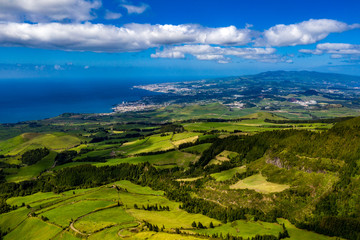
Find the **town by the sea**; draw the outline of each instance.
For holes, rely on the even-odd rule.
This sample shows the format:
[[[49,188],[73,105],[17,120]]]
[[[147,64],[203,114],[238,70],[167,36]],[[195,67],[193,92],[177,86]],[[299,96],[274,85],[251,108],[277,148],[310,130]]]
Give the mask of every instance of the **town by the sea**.
[[[54,117],[64,113],[110,113],[115,105],[124,102],[139,101],[142,97],[157,94],[152,92],[140,89],[132,88],[135,85],[162,82],[166,80],[148,79],[85,79],[81,80],[61,79],[2,79],[0,82],[0,123],[16,123],[22,121],[36,120]]]

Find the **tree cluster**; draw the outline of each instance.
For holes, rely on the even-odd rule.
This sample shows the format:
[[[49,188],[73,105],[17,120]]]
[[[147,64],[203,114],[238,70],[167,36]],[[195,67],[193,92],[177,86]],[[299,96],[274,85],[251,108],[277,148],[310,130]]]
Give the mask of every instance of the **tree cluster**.
[[[32,165],[36,163],[49,154],[51,152],[46,148],[39,148],[37,149],[29,150],[24,153],[21,157],[22,164],[23,163],[28,165]]]

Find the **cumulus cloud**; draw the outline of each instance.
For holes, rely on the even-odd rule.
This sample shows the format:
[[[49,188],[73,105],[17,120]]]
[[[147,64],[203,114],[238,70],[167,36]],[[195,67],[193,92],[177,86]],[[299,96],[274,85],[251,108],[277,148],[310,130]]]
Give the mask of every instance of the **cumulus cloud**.
[[[118,19],[122,17],[122,14],[121,13],[113,12],[112,12],[108,10],[105,12],[105,17],[103,17],[107,20],[113,20]]]
[[[274,53],[277,51],[273,48],[248,48],[228,47],[224,47],[205,45],[184,45],[180,46],[169,47],[155,53],[150,56],[153,58],[185,58],[186,53],[187,54],[195,56],[199,60],[214,60],[220,63],[230,62],[230,56],[238,57],[240,58],[259,61],[264,62],[282,62],[288,60]]]
[[[54,69],[57,70],[62,70],[64,69],[60,66],[62,65],[56,65],[58,64],[54,65]]]
[[[333,54],[341,54],[341,55],[345,54],[347,55],[360,54],[360,45],[351,44],[343,43],[324,43],[320,44],[317,44],[316,49],[302,49],[298,51],[304,53],[305,53],[318,55],[326,53]]]
[[[119,52],[139,51],[154,47],[177,44],[207,44],[230,45],[245,45],[251,41],[251,30],[247,29],[238,29],[232,26],[221,28],[208,28],[197,25],[161,25],[139,24],[129,24],[122,27],[116,27],[111,25],[95,24],[87,22],[83,24],[76,23],[72,24],[50,23],[40,23],[36,24],[20,23],[0,23],[0,46],[18,46],[35,48],[56,49],[71,51]]]
[[[0,20],[7,21],[21,21],[42,22],[55,21],[70,20],[78,22],[89,20],[93,19],[94,17],[92,10],[101,7],[101,0],[0,0]]]
[[[303,49],[299,50],[299,52],[309,54],[318,55],[327,54],[331,54],[331,58],[338,59],[338,58],[351,57],[359,57],[360,55],[360,45],[351,44],[343,43],[323,43],[321,44],[317,44],[316,49]]]
[[[310,19],[310,20],[295,24],[286,25],[282,24],[276,25],[267,30],[265,30],[263,34],[263,38],[258,39],[256,42],[257,45],[284,46],[288,46],[303,45],[315,43],[327,37],[331,33],[339,33],[356,28],[360,28],[360,24],[355,24],[349,25],[343,22],[338,21],[329,19]]]
[[[131,4],[122,4],[121,6],[125,8],[126,8],[126,9],[129,15],[130,14],[141,14],[146,11],[149,7],[149,5],[143,3],[139,6],[138,6]]]

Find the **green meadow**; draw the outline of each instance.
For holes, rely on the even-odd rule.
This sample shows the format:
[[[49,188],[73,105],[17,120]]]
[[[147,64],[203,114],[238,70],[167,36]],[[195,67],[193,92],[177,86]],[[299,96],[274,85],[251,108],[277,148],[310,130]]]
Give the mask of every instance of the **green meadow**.
[[[122,180],[100,187],[67,191],[60,194],[48,193],[38,193],[22,197],[15,197],[7,200],[8,204],[15,205],[25,204],[30,205],[30,209],[25,207],[0,215],[0,229],[7,229],[8,233],[4,239],[78,239],[82,238],[93,239],[116,239],[120,238],[139,239],[204,239],[193,235],[198,233],[211,235],[215,233],[230,234],[235,236],[252,237],[258,234],[272,234],[276,236],[283,229],[279,224],[259,221],[240,220],[224,224],[217,220],[201,214],[189,213],[179,208],[181,203],[169,200],[164,195],[163,191],[154,190],[148,187],[143,187],[126,180]],[[324,236],[298,229],[285,220],[279,220],[287,226],[295,240],[312,239],[331,239]],[[167,206],[170,210],[154,211],[147,210],[143,208],[150,205]],[[144,227],[145,221],[156,226],[163,228],[163,232],[153,232]],[[192,226],[193,221],[202,223],[208,229],[197,229]],[[229,170],[219,172],[224,176],[231,175]],[[175,228],[181,229],[182,235],[176,234]],[[230,170],[243,172],[244,168]],[[211,222],[215,228],[209,228]],[[30,211],[34,215],[29,215]]]
[[[236,183],[230,186],[230,189],[248,189],[255,190],[255,191],[267,194],[267,193],[280,192],[290,187],[289,185],[284,184],[280,184],[274,183],[267,181],[265,177],[264,178],[261,174],[257,174],[255,175],[254,175],[239,181]]]
[[[105,228],[108,228],[117,225],[122,225],[126,223],[132,223],[135,219],[134,217],[126,213],[123,208],[115,207],[92,213],[83,217],[74,223],[75,228],[84,233],[93,233]]]
[[[155,155],[139,156],[135,157],[119,158],[110,159],[106,162],[102,163],[98,163],[94,164],[97,166],[116,165],[122,163],[127,163],[136,164],[146,162],[148,162],[158,166],[174,165],[177,166],[186,166],[191,162],[196,161],[194,160],[198,157],[197,156],[189,153],[176,151],[172,151],[164,153]]]
[[[54,164],[54,160],[56,156],[56,152],[50,152],[50,154],[35,164],[33,165],[21,167],[17,172],[7,176],[7,181],[12,182],[17,182],[27,180],[34,178],[39,175],[42,171],[44,171],[48,169]]]
[[[196,154],[200,154],[199,155],[211,146],[211,143],[203,143],[205,144],[201,144],[190,147],[183,149],[182,150],[182,151]]]
[[[45,222],[37,218],[32,218],[32,217],[27,219],[18,226],[12,231],[4,237],[5,240],[16,239],[32,240],[35,239],[41,240],[46,239],[50,239],[63,230],[61,228],[51,224]]]
[[[33,149],[45,147],[55,151],[59,151],[71,148],[75,146],[80,144],[81,140],[77,137],[63,133],[49,133],[45,134],[35,133],[26,133],[11,139],[0,142],[0,154],[16,155],[23,153],[28,150]]]
[[[273,235],[277,236],[279,232],[282,232],[282,227],[278,224],[274,223],[270,223],[258,221],[252,221],[238,220],[233,222],[224,224],[220,226],[214,228],[202,229],[193,231],[195,232],[202,233],[206,233],[211,235],[215,233],[219,234],[221,233],[224,237],[228,233],[234,236],[241,236],[245,238],[252,237],[256,235]]]
[[[67,226],[71,222],[77,218],[88,213],[101,208],[107,207],[115,203],[108,201],[79,201],[81,202],[70,203],[66,205],[61,205],[53,209],[48,210],[50,211],[41,212],[40,215],[48,218],[50,222],[54,223],[63,227]]]
[[[295,149],[291,137],[279,143],[270,137],[269,142],[253,141],[257,148],[248,147],[246,154],[231,144],[235,141],[240,145],[244,139],[260,136],[256,132],[265,136],[274,130],[293,129],[311,131],[300,131],[305,136],[323,135],[334,123],[298,123],[276,124],[264,120],[284,120],[285,112],[281,115],[265,112],[254,113],[254,109],[243,112],[239,110],[230,111],[221,104],[211,104],[204,106],[170,106],[161,111],[155,110],[145,114],[164,114],[163,118],[194,119],[190,121],[156,125],[152,123],[123,125],[116,122],[96,122],[92,124],[62,123],[57,126],[85,128],[76,132],[25,133],[0,142],[0,162],[5,166],[10,163],[18,165],[2,169],[4,180],[13,184],[25,181],[49,181],[30,192],[21,191],[16,195],[8,193],[6,203],[15,208],[0,215],[0,230],[9,232],[4,239],[186,239],[209,239],[205,235],[219,234],[250,238],[258,235],[277,235],[283,231],[282,224],[286,226],[292,240],[314,240],[334,239],[316,233],[299,229],[285,219],[261,219],[252,211],[256,209],[265,215],[275,209],[291,207],[292,220],[301,220],[314,213],[315,208],[341,179],[340,170],[348,163],[344,160],[330,156],[320,157],[296,154],[291,168],[284,167],[272,154],[278,153],[265,150],[266,144],[280,148],[287,144]],[[20,163],[21,155],[28,150],[42,147],[49,148],[50,154],[31,166]],[[228,222],[229,215],[212,215],[212,210],[227,209],[239,207],[250,211],[236,221]],[[55,165],[56,155],[65,150],[76,150],[76,156],[62,165]],[[220,116],[228,122],[195,121],[196,117],[215,118]],[[77,174],[78,170],[87,173],[74,179],[63,177],[63,173]],[[353,212],[358,208],[354,200],[338,211],[346,212],[346,206]],[[207,153],[210,157],[204,165],[196,165]],[[217,138],[216,143],[227,141],[225,146],[213,144],[212,138]],[[147,224],[159,227],[160,232],[152,231]],[[112,170],[95,179],[102,169]],[[287,199],[289,192],[299,193],[296,197]],[[209,202],[209,209],[203,209],[200,203]],[[62,188],[46,186],[63,182]],[[194,227],[193,222],[200,223],[207,228]],[[278,151],[285,156],[290,147]],[[171,111],[179,108],[185,110],[179,114]],[[188,143],[187,148],[178,148],[182,143]],[[158,208],[154,211],[153,206],[163,206],[169,209]],[[358,180],[356,176],[351,178],[352,184]],[[99,142],[90,140],[99,135]],[[298,131],[285,131],[289,135]],[[129,170],[129,177],[123,169]],[[25,182],[24,188],[32,182]],[[75,168],[81,165],[93,165]],[[320,170],[311,170],[315,166]],[[207,111],[213,111],[211,116]],[[297,203],[300,208],[294,208]]]
[[[230,179],[234,177],[236,173],[242,173],[246,171],[246,167],[244,166],[240,167],[238,167],[223,171],[216,173],[211,174],[212,177],[216,179],[216,181],[225,181]]]

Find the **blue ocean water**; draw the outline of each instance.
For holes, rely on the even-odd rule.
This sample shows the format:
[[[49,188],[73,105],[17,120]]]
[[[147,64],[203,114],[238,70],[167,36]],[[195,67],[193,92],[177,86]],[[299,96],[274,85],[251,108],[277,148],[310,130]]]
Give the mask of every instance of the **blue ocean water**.
[[[144,96],[147,96],[155,94],[148,91],[137,89],[132,89],[133,85],[153,83],[157,81],[153,80],[121,79],[78,79],[74,80],[68,79],[13,79],[9,80],[0,80],[0,123],[15,123],[21,121],[36,120],[58,116],[63,113],[102,113],[111,112],[113,105],[126,101],[135,101],[140,99]]]

